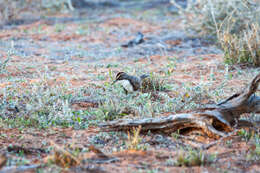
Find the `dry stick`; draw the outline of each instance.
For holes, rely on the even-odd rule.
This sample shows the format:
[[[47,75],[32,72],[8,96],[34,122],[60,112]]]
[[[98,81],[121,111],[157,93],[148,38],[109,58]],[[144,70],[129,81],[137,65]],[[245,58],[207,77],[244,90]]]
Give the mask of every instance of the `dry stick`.
[[[177,138],[180,138],[185,139],[189,141],[195,145],[201,145],[204,143],[199,142],[196,140],[190,137],[178,134],[177,133]]]
[[[53,141],[51,139],[50,143],[53,147],[54,145],[54,149],[55,147],[57,151],[59,151],[64,154],[68,156],[75,161],[77,165],[80,164],[80,160],[69,152],[62,147],[58,145]]]
[[[12,152],[19,153],[21,151],[25,154],[40,153],[47,153],[47,151],[45,149],[41,148],[37,148],[29,147],[27,148],[22,146],[14,145],[12,146],[8,146],[7,149],[8,152]]]
[[[100,158],[105,159],[109,159],[109,157],[100,150],[99,149],[92,145],[91,145],[87,147],[89,148],[89,150],[93,152]]]
[[[212,147],[220,142],[221,142],[225,139],[235,134],[237,134],[235,133],[239,130],[236,130],[234,131],[223,137],[222,137],[218,140],[211,143],[202,145],[201,148],[202,150],[206,150]]]
[[[241,114],[245,113],[256,112],[254,113],[260,112],[260,97],[255,95],[260,79],[260,72],[250,83],[248,87],[243,91],[232,96],[215,106],[201,109],[188,113],[180,114],[176,114],[170,115],[166,117],[150,118],[140,119],[122,119],[104,123],[100,124],[101,130],[108,131],[127,131],[135,127],[142,126],[142,132],[146,132],[150,130],[152,132],[159,133],[170,134],[177,131],[183,132],[195,129],[200,130],[209,137],[217,139],[224,137],[234,130],[234,126]]]
[[[115,157],[112,157],[108,156],[105,154],[100,150],[92,145],[90,147],[89,145],[89,150],[95,153],[98,158],[88,159],[89,162],[98,163],[102,164],[103,163],[110,163],[119,161],[119,159]]]

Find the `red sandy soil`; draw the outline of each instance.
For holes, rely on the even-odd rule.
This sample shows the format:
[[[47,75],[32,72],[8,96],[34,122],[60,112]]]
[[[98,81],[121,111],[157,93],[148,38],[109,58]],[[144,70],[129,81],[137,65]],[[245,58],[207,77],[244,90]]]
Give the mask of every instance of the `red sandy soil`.
[[[165,77],[163,70],[169,62],[168,57],[175,57],[184,61],[175,62],[175,66],[168,69],[172,73],[167,78],[168,82],[180,85],[183,83],[190,83],[195,86],[212,82],[211,76],[214,75],[213,85],[208,88],[213,91],[218,85],[222,83],[226,73],[226,66],[223,62],[223,54],[207,54],[194,56],[190,56],[183,58],[181,54],[175,53],[164,55],[159,54],[150,56],[149,59],[141,57],[137,60],[120,57],[113,57],[102,59],[96,62],[85,61],[89,57],[73,57],[68,61],[53,59],[43,56],[51,52],[43,46],[51,42],[60,42],[60,46],[65,47],[70,44],[81,45],[84,47],[84,43],[100,44],[109,47],[111,43],[115,44],[128,41],[130,37],[118,38],[110,32],[112,29],[127,31],[133,33],[140,31],[146,34],[153,33],[166,26],[168,30],[173,30],[181,28],[178,20],[168,25],[164,24],[156,24],[141,19],[122,17],[115,17],[101,22],[87,25],[91,31],[91,35],[78,34],[75,32],[78,28],[78,23],[67,23],[63,25],[67,26],[60,32],[55,32],[55,25],[48,25],[41,21],[36,22],[31,24],[18,26],[12,29],[4,30],[0,30],[0,37],[2,41],[9,41],[13,38],[19,38],[28,39],[36,43],[45,38],[49,40],[36,50],[38,54],[24,57],[17,55],[12,55],[7,68],[8,73],[0,74],[0,88],[6,88],[9,86],[18,85],[26,87],[31,83],[37,83],[43,80],[42,76],[47,66],[49,71],[45,72],[49,75],[48,81],[49,87],[57,85],[63,82],[69,83],[71,88],[77,88],[94,84],[97,86],[107,82],[111,82],[108,76],[109,70],[115,72],[124,70],[125,67],[138,68],[145,63],[145,71],[153,72]],[[99,164],[95,163],[89,163],[81,164],[78,169],[74,168],[62,168],[62,172],[84,172],[83,167],[92,165],[93,169],[96,168],[93,172],[103,171],[108,172],[145,172],[149,170],[161,172],[260,172],[260,162],[246,162],[246,155],[255,149],[252,141],[246,142],[236,134],[218,143],[204,152],[210,154],[216,154],[218,158],[215,163],[203,166],[181,167],[166,164],[167,160],[176,158],[180,152],[163,146],[160,142],[154,142],[146,151],[140,150],[134,150],[112,151],[113,143],[111,142],[101,148],[97,147],[101,150],[109,157],[116,157],[119,161]],[[51,128],[41,130],[32,128],[0,128],[0,145],[1,151],[8,146],[22,146],[25,148],[48,148],[52,142],[66,149],[67,145],[73,145],[74,148],[84,149],[90,144],[89,137],[99,134],[98,128],[94,127],[84,130],[75,130],[71,128],[49,127]],[[257,72],[253,69],[248,68],[242,69],[239,67],[229,69],[228,74],[233,76],[225,85],[224,94],[228,96],[239,90],[246,85]],[[48,158],[53,156],[53,153],[27,153],[23,156],[32,164],[42,164],[47,163]],[[111,68],[102,67],[94,68],[98,64],[108,64],[112,62],[118,63],[120,66]],[[181,149],[182,144],[194,146],[184,139],[176,139]],[[175,46],[180,44],[182,40],[173,40],[167,42],[168,45]],[[74,106],[74,109],[82,109],[84,110],[95,105],[83,105]],[[153,141],[152,136],[146,135],[141,135],[144,141]],[[95,153],[90,152],[83,157],[86,158],[92,158],[97,157]],[[8,57],[7,51],[1,50],[2,60]],[[33,32],[33,28],[37,28],[41,25],[41,33]],[[106,78],[102,81],[95,78],[99,75],[103,75]],[[7,157],[16,157],[14,152],[10,152]],[[24,79],[20,81],[8,80],[10,77],[14,79]],[[44,168],[48,172],[52,172],[50,167]],[[35,173],[35,169],[26,171]],[[237,68],[243,73],[239,75]],[[119,139],[119,143],[125,139]],[[232,141],[230,145],[227,141]],[[25,33],[24,34],[24,30],[29,30]],[[33,47],[27,48],[33,50]],[[208,99],[203,102],[207,103]],[[172,137],[168,137],[175,141]]]

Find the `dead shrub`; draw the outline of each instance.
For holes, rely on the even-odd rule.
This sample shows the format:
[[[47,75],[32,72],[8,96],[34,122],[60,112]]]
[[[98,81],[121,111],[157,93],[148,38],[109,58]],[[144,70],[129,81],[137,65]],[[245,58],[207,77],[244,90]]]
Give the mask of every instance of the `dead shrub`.
[[[163,91],[167,90],[165,86],[165,81],[160,79],[160,78],[155,76],[151,76],[146,78],[142,81],[141,93],[142,92],[146,93],[144,92],[159,91]]]
[[[259,54],[260,48],[259,35],[260,13],[260,2],[255,0],[201,0],[195,1],[189,0],[189,6],[185,9],[179,7],[179,11],[184,17],[188,28],[196,31],[202,36],[209,36],[214,39],[216,39],[221,47],[224,51],[225,55],[225,61],[229,63],[236,64],[242,63],[251,64],[255,66],[260,66]],[[170,1],[177,6],[174,0]]]
[[[221,33],[219,36],[219,41],[224,51],[225,57],[225,62],[229,64],[251,64],[255,66],[260,66],[260,29],[258,24],[252,24],[249,28],[242,33],[238,35],[234,34],[231,34],[228,32]]]

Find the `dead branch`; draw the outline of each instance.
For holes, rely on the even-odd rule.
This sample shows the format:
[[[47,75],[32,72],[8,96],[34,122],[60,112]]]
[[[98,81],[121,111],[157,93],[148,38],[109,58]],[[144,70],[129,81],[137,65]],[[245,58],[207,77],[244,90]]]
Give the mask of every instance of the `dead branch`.
[[[8,152],[13,152],[18,153],[22,151],[24,154],[29,154],[42,153],[46,153],[48,152],[44,149],[40,148],[36,148],[28,147],[30,148],[14,145],[12,146],[8,146],[7,149]]]
[[[7,162],[8,158],[7,158],[5,153],[3,154],[1,154],[0,157],[0,169],[1,171],[2,167],[4,167]]]
[[[208,144],[205,144],[201,146],[202,151],[203,150],[207,150],[215,145],[220,143],[224,141],[226,139],[232,136],[237,133],[237,130],[236,130],[232,132],[231,132],[225,136],[220,138],[220,139],[217,140]]]
[[[196,110],[190,113],[180,114],[176,114],[170,115],[166,117],[150,118],[140,119],[122,119],[104,123],[100,125],[101,129],[105,131],[128,131],[135,127],[142,126],[142,132],[146,132],[149,131],[153,132],[158,133],[170,134],[174,132],[178,132],[183,135],[187,135],[193,131],[200,131],[204,134],[211,138],[219,139],[218,138],[227,136],[234,128],[237,121],[241,114],[245,113],[249,113],[253,112],[256,113],[260,112],[260,97],[255,95],[260,79],[260,72],[250,83],[247,88],[240,92],[233,95],[222,102],[212,107],[208,107],[201,109]]]

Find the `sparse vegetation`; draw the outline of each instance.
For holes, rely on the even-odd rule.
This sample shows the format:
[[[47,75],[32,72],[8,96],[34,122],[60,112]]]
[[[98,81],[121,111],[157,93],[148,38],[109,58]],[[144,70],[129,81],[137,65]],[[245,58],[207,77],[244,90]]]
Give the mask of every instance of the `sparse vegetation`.
[[[238,92],[258,73],[260,69],[228,65],[237,63],[259,65],[259,22],[259,14],[254,12],[259,11],[257,5],[248,1],[223,0],[199,1],[190,0],[186,11],[180,11],[192,22],[188,23],[194,30],[199,31],[199,35],[190,36],[182,27],[183,16],[179,16],[168,11],[169,5],[165,2],[157,4],[161,1],[95,1],[81,0],[86,3],[82,10],[76,10],[72,13],[60,13],[71,9],[69,0],[52,1],[48,0],[0,0],[0,80],[0,172],[150,172],[195,172],[199,170],[210,172],[215,170],[221,172],[239,172],[244,171],[255,172],[259,170],[260,152],[258,121],[260,121],[258,111],[243,114],[239,120],[235,120],[230,133],[220,138],[201,133],[204,129],[197,128],[196,117],[189,128],[186,121],[194,110],[205,110],[207,116],[200,116],[197,112],[193,115],[201,118],[202,128],[207,127],[221,131],[222,127],[218,120],[209,118],[206,111],[214,111],[214,106],[233,94]],[[144,80],[142,90],[126,94],[119,83],[111,84],[119,70],[136,76],[151,74]],[[120,47],[138,32],[144,33],[144,43],[128,48]],[[212,46],[201,35],[206,35],[218,40],[219,45],[224,49],[225,57],[210,50]],[[241,121],[252,122],[248,128],[240,127],[237,123]],[[111,131],[102,125],[116,123],[117,127]],[[23,22],[27,16],[35,17],[37,21]],[[159,120],[174,120],[169,123],[161,123]],[[144,122],[144,126],[138,126],[139,122]],[[258,91],[251,98],[257,98]],[[177,130],[171,132],[173,125]],[[205,127],[203,123],[213,125]],[[171,124],[176,120],[179,124]],[[224,64],[222,58],[229,64]]]
[[[177,112],[183,109],[191,109],[199,107],[200,101],[209,98],[209,96],[205,89],[201,88],[200,86],[194,87],[186,86],[182,86],[182,91],[175,93],[175,97],[171,98],[164,92],[159,90],[164,90],[165,82],[162,84],[159,79],[153,80],[149,80],[149,87],[146,88],[148,93],[137,93],[126,95],[121,87],[108,84],[102,89],[95,89],[91,87],[87,89],[70,90],[66,84],[62,84],[51,88],[48,87],[48,82],[52,79],[46,79],[38,83],[32,83],[25,87],[19,87],[18,85],[14,85],[2,91],[3,97],[2,95],[1,112],[6,116],[2,116],[1,119],[12,127],[28,126],[45,128],[51,125],[58,125],[66,127],[68,126],[72,126],[76,128],[84,128],[91,124],[95,124],[101,121],[109,121],[124,117],[153,117],[165,112]],[[73,97],[80,97],[87,94],[101,102],[97,108],[93,108],[88,111],[75,111],[71,109],[70,102]],[[85,118],[86,115],[92,118]],[[181,90],[176,88],[175,88],[175,90]]]
[[[69,107],[70,94],[68,94],[68,90],[66,89],[65,85],[57,86],[53,88],[49,88],[47,81],[42,81],[44,82],[30,84],[25,87],[20,87],[16,85],[13,86],[1,91],[2,96],[1,103],[1,119],[7,123],[12,127],[26,126],[41,127],[47,127],[50,125],[58,125],[58,124],[66,126],[66,124],[70,124],[70,121],[73,121],[73,113]]]

